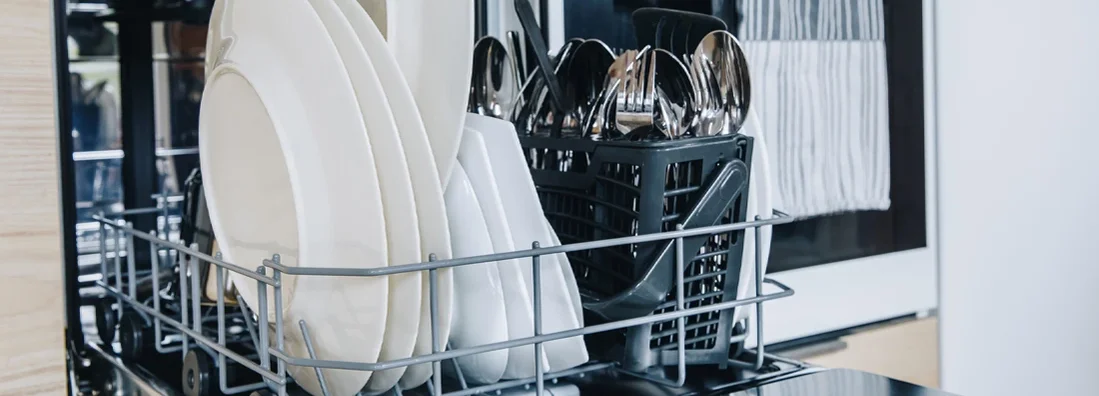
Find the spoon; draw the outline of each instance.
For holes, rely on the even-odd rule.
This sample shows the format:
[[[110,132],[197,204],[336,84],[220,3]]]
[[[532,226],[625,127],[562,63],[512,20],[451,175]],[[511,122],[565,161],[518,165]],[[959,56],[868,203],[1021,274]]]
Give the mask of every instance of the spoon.
[[[713,81],[710,87],[715,91],[710,94],[715,101],[711,106],[721,110],[723,122],[714,123],[714,127],[698,132],[704,136],[735,133],[742,127],[748,115],[751,90],[747,59],[737,39],[727,31],[721,30],[708,33],[698,45],[693,55],[692,69],[698,68],[700,74]],[[705,81],[695,81],[700,84],[705,85]],[[720,124],[720,128],[715,127]]]
[[[563,79],[565,95],[573,105],[571,109],[565,109],[562,130],[570,135],[578,135],[582,133],[583,120],[587,119],[597,104],[597,100],[601,92],[601,86],[608,73],[608,69],[615,60],[612,50],[603,42],[596,39],[588,39],[578,46],[572,56]]]
[[[673,139],[684,135],[688,130],[696,115],[695,106],[695,90],[690,76],[685,65],[670,51],[658,48],[654,51],[656,75],[657,105],[657,115],[655,125],[669,138]]]
[[[550,90],[547,85],[544,77],[545,73],[541,73],[540,65],[531,73],[523,90],[523,97],[527,98],[519,111],[513,113],[513,122],[521,133],[532,133],[553,128],[557,112],[556,106],[552,104]],[[553,66],[553,74],[559,81],[563,79],[574,53],[585,40],[575,38],[570,40],[559,50],[557,55],[551,62]]]
[[[510,59],[504,46],[500,41],[493,37],[488,36],[479,40],[474,47],[472,75],[468,107],[469,112],[486,116],[503,119],[507,119],[510,111],[513,107],[512,103],[518,96],[518,85],[514,63]]]

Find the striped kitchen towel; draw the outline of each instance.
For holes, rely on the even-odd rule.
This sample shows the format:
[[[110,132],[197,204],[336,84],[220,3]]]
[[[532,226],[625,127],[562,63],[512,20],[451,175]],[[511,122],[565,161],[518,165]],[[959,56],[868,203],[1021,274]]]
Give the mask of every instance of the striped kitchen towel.
[[[758,113],[770,149],[777,208],[800,216],[860,210],[887,210],[890,205],[890,174],[886,68],[882,0],[737,0],[743,18],[738,35],[748,57],[753,88],[751,105]]]

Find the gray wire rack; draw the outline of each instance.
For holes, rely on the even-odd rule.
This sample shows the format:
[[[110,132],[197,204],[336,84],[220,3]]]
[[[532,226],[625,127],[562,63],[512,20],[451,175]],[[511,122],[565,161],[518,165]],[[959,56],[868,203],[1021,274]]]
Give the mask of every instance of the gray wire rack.
[[[731,366],[757,371],[764,366],[763,302],[793,295],[794,291],[785,284],[763,277],[760,253],[760,227],[790,223],[800,219],[778,212],[767,218],[758,217],[753,221],[539,248],[537,241],[531,243],[531,249],[473,257],[425,262],[379,268],[304,268],[283,266],[277,253],[253,270],[168,240],[165,232],[137,230],[120,218],[133,214],[157,212],[167,213],[167,204],[162,201],[158,208],[145,208],[93,216],[99,224],[102,278],[96,283],[111,297],[152,323],[157,352],[164,354],[179,352],[186,354],[194,346],[216,357],[220,391],[227,395],[266,389],[283,396],[293,380],[287,375],[286,365],[315,368],[324,395],[329,395],[321,369],[376,371],[427,363],[432,363],[433,375],[427,386],[432,395],[461,396],[534,386],[537,395],[544,395],[546,382],[600,371],[611,370],[670,386],[684,386],[687,376],[684,342],[678,342],[677,377],[673,380],[648,374],[624,370],[615,362],[592,362],[567,370],[548,373],[542,365],[543,344],[555,340],[611,331],[676,319],[678,340],[685,339],[685,316],[755,304],[757,349],[752,363],[729,359]],[[755,296],[685,309],[683,292],[677,293],[673,311],[598,324],[565,331],[543,333],[542,325],[540,258],[547,255],[605,248],[647,242],[676,241],[676,290],[683,290],[684,278],[683,238],[752,229],[756,234]],[[428,273],[433,353],[396,360],[372,363],[322,360],[314,356],[307,322],[299,322],[309,353],[308,358],[290,356],[285,350],[281,301],[282,279],[285,275],[303,276],[376,277],[424,270]],[[529,263],[532,267],[533,283],[534,336],[466,348],[446,349],[444,341],[437,338],[437,270],[507,260]],[[457,365],[455,358],[526,345],[535,345],[536,376],[470,388],[459,375],[459,391],[443,392],[442,361]],[[165,268],[158,263],[159,253],[182,257],[179,279],[179,320],[163,312],[160,293],[154,291],[150,299],[139,298],[136,287],[138,280],[133,251],[135,238],[150,242],[152,279],[155,283]],[[231,349],[227,345],[225,288],[228,270],[253,279],[258,285],[258,307],[251,311],[237,298],[245,312],[244,318],[257,354],[254,359]],[[216,309],[213,320],[201,308],[198,272],[202,262],[216,266]],[[226,367],[231,361],[257,373],[263,379],[256,383],[232,386],[227,383]],[[272,289],[274,298],[274,346],[268,331],[267,298],[268,288]],[[162,347],[159,341],[168,331],[183,338],[180,346]],[[204,334],[203,325],[216,320],[216,338]],[[779,291],[763,294],[763,283],[774,285]],[[108,252],[107,244],[108,235],[115,240],[113,252]],[[108,253],[114,266],[113,276],[109,276]],[[246,312],[260,312],[254,319]],[[398,388],[389,392],[400,395],[402,390]],[[125,256],[119,249],[130,249]]]

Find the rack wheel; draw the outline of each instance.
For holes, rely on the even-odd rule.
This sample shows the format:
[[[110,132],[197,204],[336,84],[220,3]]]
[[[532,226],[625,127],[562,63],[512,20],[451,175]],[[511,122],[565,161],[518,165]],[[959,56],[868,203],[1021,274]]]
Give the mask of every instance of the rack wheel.
[[[113,299],[104,298],[94,305],[95,311],[95,321],[98,334],[104,344],[111,344],[114,340],[116,327],[118,323],[118,315],[113,306]]]
[[[213,358],[204,351],[198,348],[189,350],[184,359],[182,373],[182,387],[186,396],[198,396],[215,395],[220,394],[217,369],[215,364]]]
[[[124,359],[134,361],[139,360],[155,347],[151,329],[140,315],[132,311],[127,311],[122,315],[118,327],[120,348],[121,352],[120,354]]]

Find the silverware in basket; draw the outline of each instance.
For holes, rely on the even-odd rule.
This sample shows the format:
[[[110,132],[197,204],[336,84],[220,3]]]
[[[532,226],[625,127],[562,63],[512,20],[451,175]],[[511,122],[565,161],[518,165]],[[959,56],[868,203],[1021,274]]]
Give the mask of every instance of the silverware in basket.
[[[697,70],[698,86],[711,91],[701,95],[707,101],[704,112],[710,114],[699,118],[713,120],[699,129],[699,136],[734,133],[738,131],[747,118],[750,102],[751,89],[747,59],[738,41],[729,31],[719,30],[707,34],[701,41],[693,54],[692,71]]]
[[[620,87],[616,101],[616,129],[623,134],[629,134],[642,128],[650,128],[653,124],[653,116],[655,93],[655,60],[649,47],[636,52],[636,56],[626,67],[624,82]],[[629,62],[631,52],[627,51],[626,55]]]
[[[518,97],[518,75],[515,64],[509,57],[504,45],[494,37],[489,36],[479,40],[474,47],[473,62],[470,93],[468,103],[468,112],[497,118],[506,119],[509,115],[509,111],[514,107],[512,102]]]

